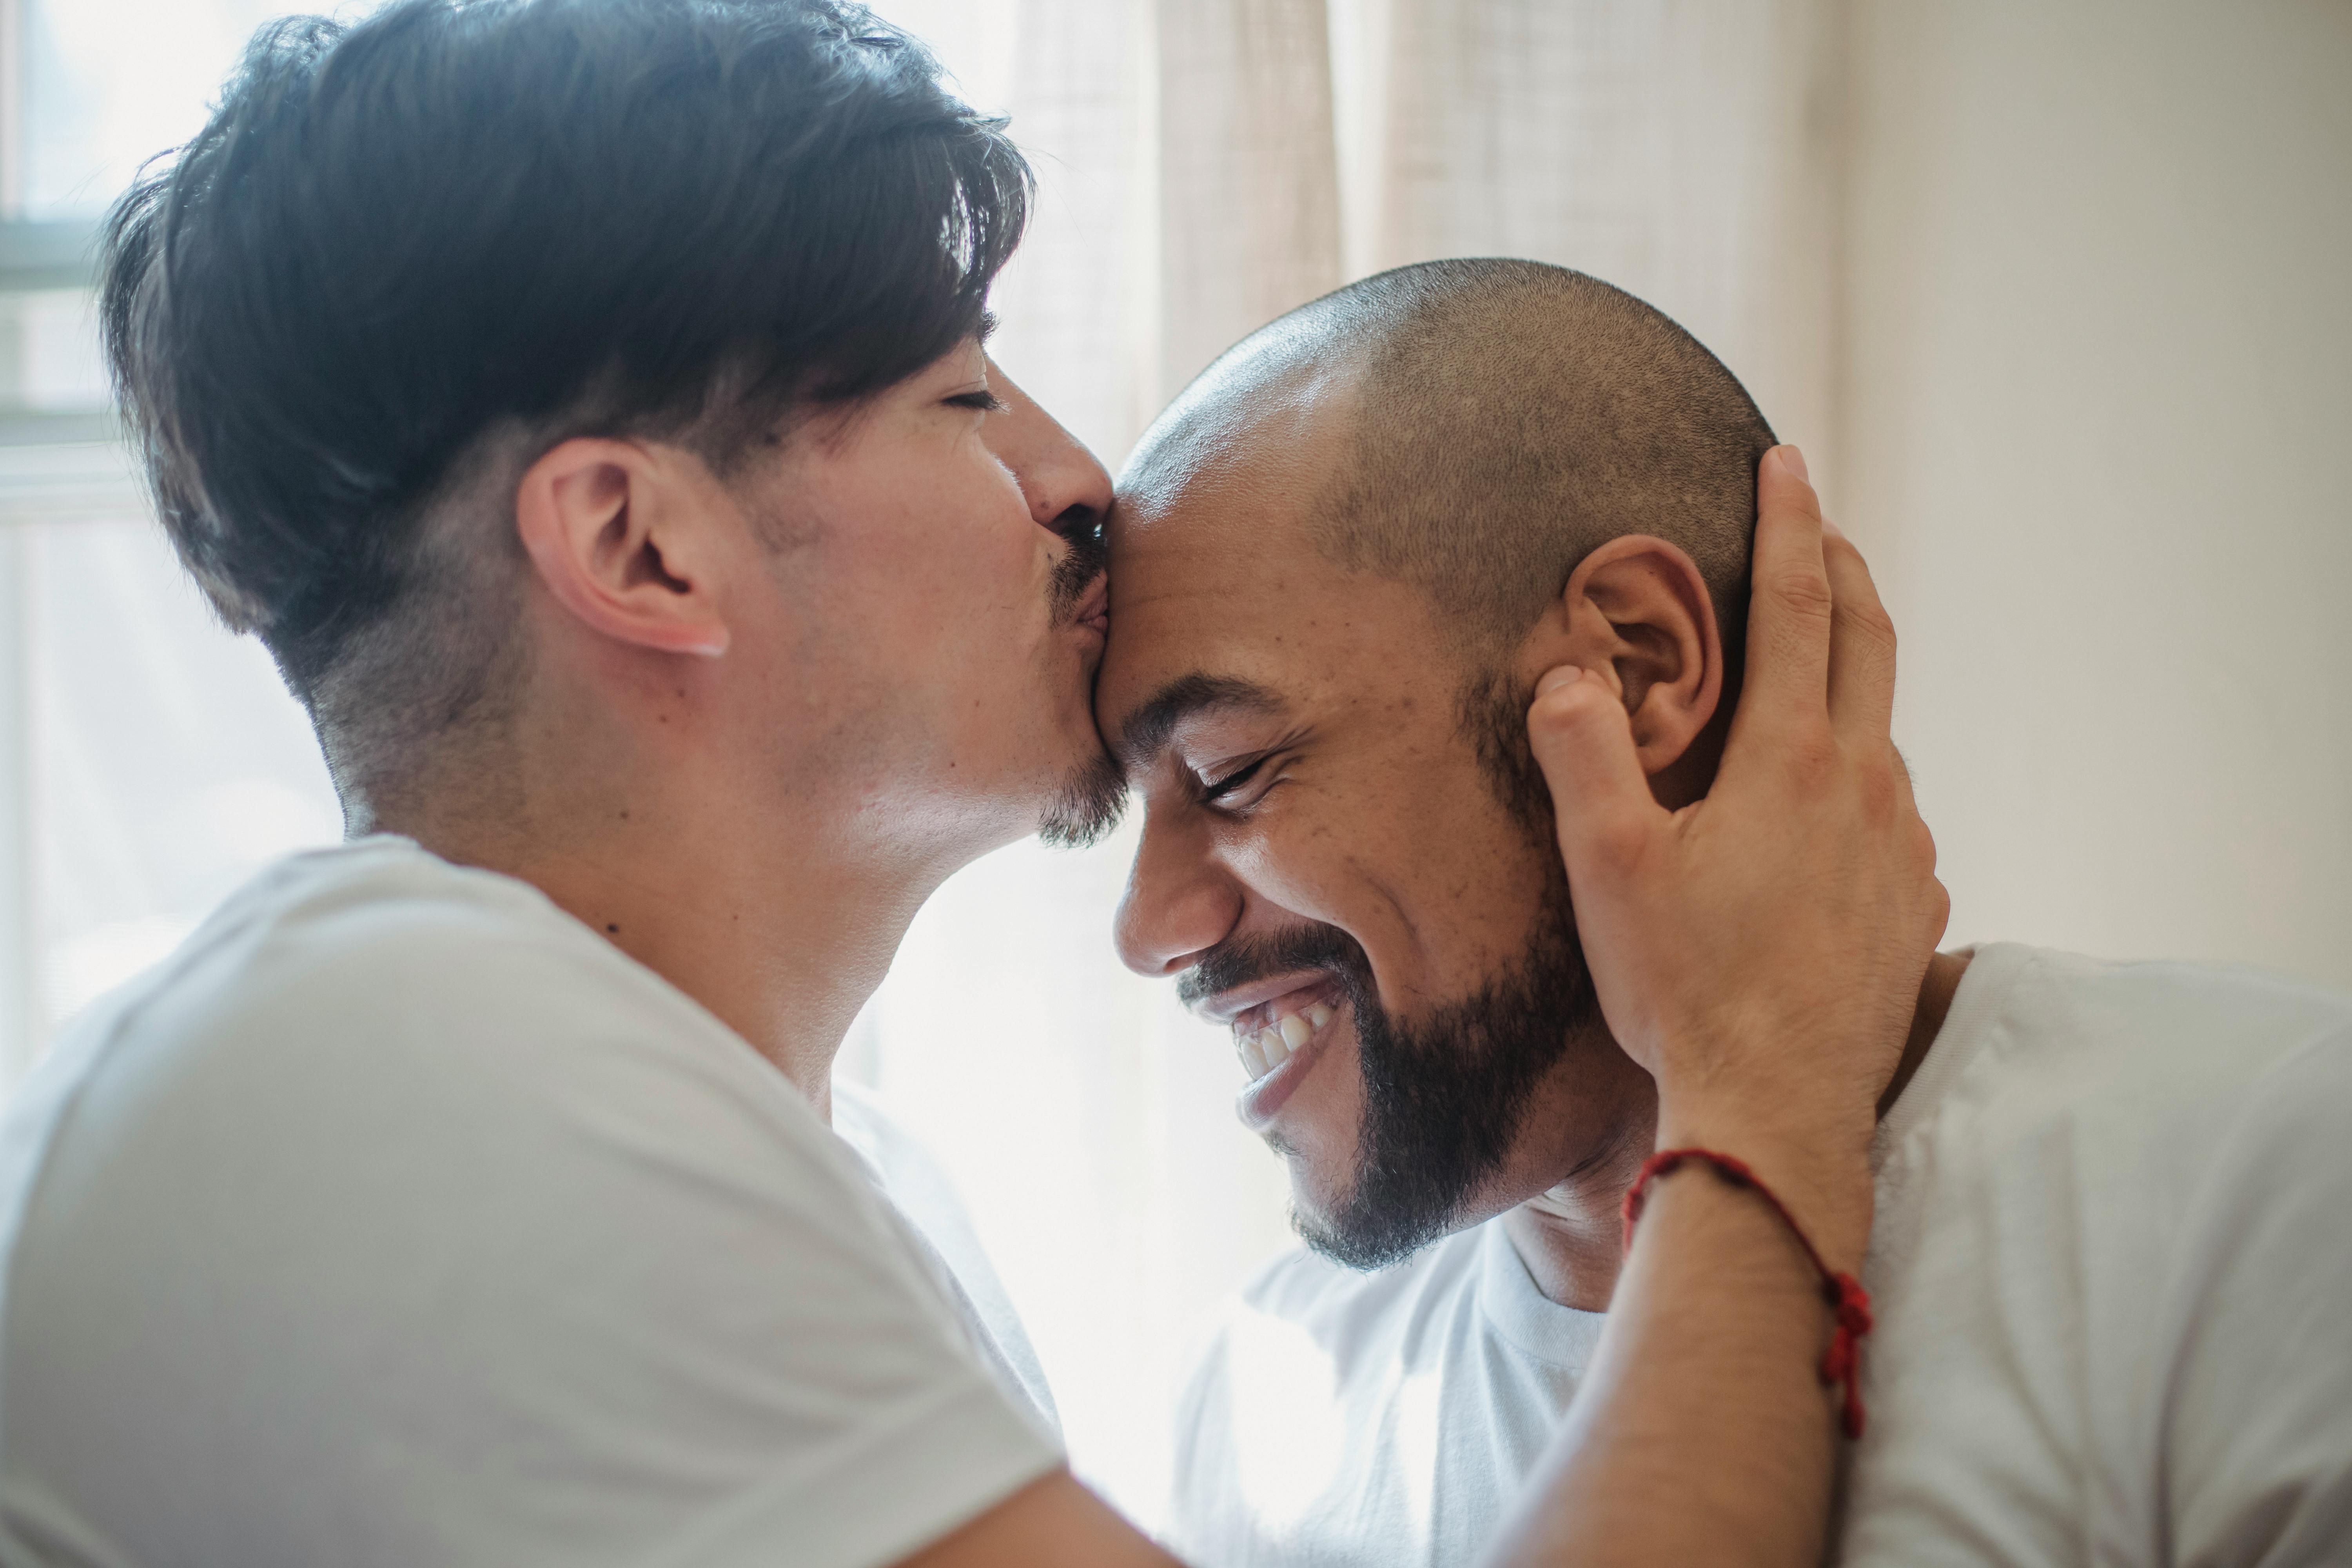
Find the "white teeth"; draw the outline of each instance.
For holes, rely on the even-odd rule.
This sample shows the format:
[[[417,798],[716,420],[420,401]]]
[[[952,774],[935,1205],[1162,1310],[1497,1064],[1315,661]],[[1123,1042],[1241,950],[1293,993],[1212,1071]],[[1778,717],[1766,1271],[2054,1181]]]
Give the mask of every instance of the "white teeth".
[[[1252,1083],[1282,1066],[1336,1016],[1332,1006],[1317,1002],[1300,1013],[1282,1016],[1252,1034],[1236,1037],[1237,1049]]]
[[[1292,1052],[1279,1027],[1270,1026],[1259,1032],[1258,1037],[1264,1057],[1270,1069],[1277,1068],[1286,1062]]]

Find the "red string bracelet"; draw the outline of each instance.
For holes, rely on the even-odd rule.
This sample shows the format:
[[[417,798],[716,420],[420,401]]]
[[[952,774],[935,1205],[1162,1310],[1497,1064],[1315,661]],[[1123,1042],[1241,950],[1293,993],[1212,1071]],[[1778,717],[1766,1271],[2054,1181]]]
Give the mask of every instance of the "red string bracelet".
[[[1770,1206],[1799,1242],[1820,1278],[1822,1298],[1832,1310],[1836,1328],[1818,1370],[1822,1385],[1843,1388],[1843,1427],[1849,1439],[1858,1439],[1864,1432],[1864,1412],[1859,1391],[1862,1340],[1873,1327],[1868,1293],[1853,1275],[1831,1269],[1785,1205],[1744,1162],[1731,1155],[1699,1148],[1658,1151],[1644,1163],[1623,1201],[1624,1241],[1629,1251],[1651,1181],[1691,1161],[1706,1163],[1727,1184],[1755,1192]]]

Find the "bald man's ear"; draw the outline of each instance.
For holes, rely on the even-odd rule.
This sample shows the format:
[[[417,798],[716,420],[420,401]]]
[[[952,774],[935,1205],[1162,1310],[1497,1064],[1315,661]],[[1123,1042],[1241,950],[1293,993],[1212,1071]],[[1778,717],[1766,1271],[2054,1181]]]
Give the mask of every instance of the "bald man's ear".
[[[583,437],[564,441],[541,457],[524,474],[517,492],[517,527],[538,577],[554,600],[586,627],[607,637],[657,652],[715,657],[726,652],[730,634],[714,596],[719,544],[711,525],[716,481],[679,452],[618,440]]]
[[[1529,689],[1544,670],[1567,662],[1600,675],[1614,688],[1628,710],[1636,749],[1645,773],[1656,779],[1685,756],[1715,714],[1724,689],[1720,633],[1704,580],[1689,556],[1675,545],[1653,536],[1631,535],[1611,540],[1583,559],[1523,653],[1522,689]]]

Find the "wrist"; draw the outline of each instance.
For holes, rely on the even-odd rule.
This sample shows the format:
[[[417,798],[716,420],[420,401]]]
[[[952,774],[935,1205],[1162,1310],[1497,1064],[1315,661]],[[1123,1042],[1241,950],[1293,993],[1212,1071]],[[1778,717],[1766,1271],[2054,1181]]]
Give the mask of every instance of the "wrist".
[[[1732,1156],[1748,1166],[1780,1199],[1826,1262],[1836,1269],[1859,1274],[1874,1206],[1868,1138],[1827,1132],[1816,1125],[1766,1121],[1751,1117],[1696,1119],[1661,1116],[1656,1149],[1701,1149]]]
[[[1727,1152],[1696,1148],[1667,1148],[1652,1154],[1626,1195],[1623,1207],[1629,1249],[1657,1186],[1665,1185],[1664,1207],[1683,1212],[1668,1248],[1704,1247],[1717,1273],[1727,1275],[1760,1301],[1799,1281],[1830,1309],[1832,1331],[1818,1368],[1822,1384],[1838,1390],[1841,1424],[1848,1438],[1860,1438],[1866,1422],[1861,1389],[1861,1342],[1872,1328],[1870,1298],[1859,1280],[1859,1241],[1853,1264],[1824,1251],[1817,1225],[1807,1225],[1788,1195],[1748,1162]],[[1710,1173],[1720,1185],[1668,1180],[1692,1167]],[[1765,1219],[1782,1239],[1777,1247],[1765,1246],[1754,1226]],[[1732,1223],[1730,1204],[1744,1203],[1749,1210],[1745,1226]]]

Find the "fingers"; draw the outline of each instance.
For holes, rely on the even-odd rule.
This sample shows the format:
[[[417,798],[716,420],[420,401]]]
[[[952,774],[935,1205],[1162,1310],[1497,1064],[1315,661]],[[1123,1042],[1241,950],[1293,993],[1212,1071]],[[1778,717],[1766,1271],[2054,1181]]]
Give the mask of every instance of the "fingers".
[[[1896,673],[1896,638],[1893,623],[1883,606],[1864,557],[1833,526],[1824,522],[1824,563],[1832,595],[1832,628],[1828,682],[1828,701],[1832,722],[1843,742],[1851,745],[1888,742]]]
[[[1531,748],[1551,790],[1560,847],[1572,885],[1590,878],[1612,876],[1625,870],[1666,814],[1653,796],[1633,741],[1629,714],[1607,683],[1570,665],[1549,671],[1539,683],[1528,719]]]
[[[1792,447],[1769,450],[1759,465],[1745,690],[1735,723],[1735,747],[1739,731],[1758,723],[1780,731],[1793,722],[1818,721],[1825,712],[1834,601],[1823,560],[1822,521],[1817,500]]]

